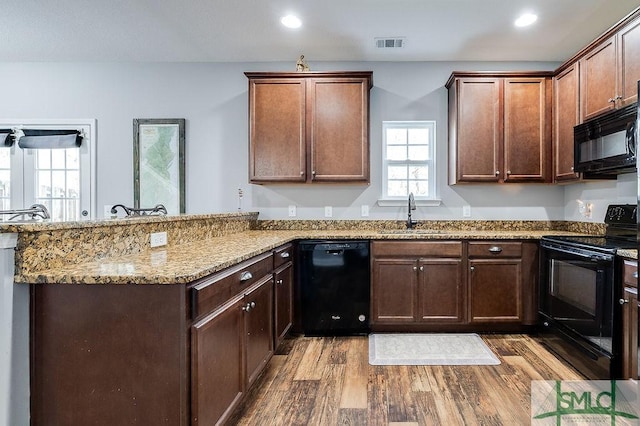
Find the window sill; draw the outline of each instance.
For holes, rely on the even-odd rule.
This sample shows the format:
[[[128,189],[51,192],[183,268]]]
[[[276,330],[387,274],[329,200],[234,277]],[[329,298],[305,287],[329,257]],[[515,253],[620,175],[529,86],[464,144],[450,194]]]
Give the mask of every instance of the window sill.
[[[382,207],[403,207],[408,205],[408,199],[379,199],[377,202],[378,205]],[[426,207],[440,206],[443,202],[439,199],[415,199],[416,206],[428,206]]]

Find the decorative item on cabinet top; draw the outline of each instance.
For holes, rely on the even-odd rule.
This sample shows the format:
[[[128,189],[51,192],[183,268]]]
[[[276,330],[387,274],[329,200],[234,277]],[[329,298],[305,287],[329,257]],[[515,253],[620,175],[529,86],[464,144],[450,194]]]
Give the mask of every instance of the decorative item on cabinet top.
[[[369,183],[369,94],[372,84],[372,71],[331,72],[319,71],[300,72],[244,72],[249,81],[249,182],[257,184],[290,183]]]

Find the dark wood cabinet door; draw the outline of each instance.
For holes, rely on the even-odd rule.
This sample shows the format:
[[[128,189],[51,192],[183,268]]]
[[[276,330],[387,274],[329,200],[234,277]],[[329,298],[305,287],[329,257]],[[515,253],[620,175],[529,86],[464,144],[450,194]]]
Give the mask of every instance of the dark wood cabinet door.
[[[311,156],[311,181],[369,181],[369,92],[369,79],[359,78],[324,78],[322,79],[311,79],[307,82],[308,132]]]
[[[578,180],[580,175],[574,172],[574,126],[578,125],[580,120],[579,109],[579,63],[577,62],[554,77],[553,130],[553,160],[554,182]]]
[[[273,277],[267,277],[249,289],[244,296],[244,305],[246,358],[246,363],[247,385],[250,386],[256,379],[271,357],[274,351],[273,322]]]
[[[536,181],[543,182],[548,180],[548,161],[550,157],[550,124],[548,114],[547,101],[547,78],[505,78],[504,83],[504,167],[504,181]]]
[[[637,94],[638,88],[637,83],[640,78],[640,19],[636,19],[623,28],[618,34],[618,58],[619,82],[618,91],[619,101],[618,106],[622,107],[637,101]]]
[[[275,282],[275,348],[279,345],[291,327],[293,322],[293,266],[290,262],[275,272],[274,276]]]
[[[429,323],[461,323],[465,321],[464,308],[465,304],[463,288],[462,259],[422,259],[419,264],[419,284],[418,289],[419,311],[419,321]]]
[[[638,369],[638,359],[639,329],[640,315],[637,288],[625,287],[623,294],[623,346],[622,348],[623,378],[628,379],[640,379]]]
[[[414,322],[417,317],[417,261],[413,259],[374,259],[373,264],[372,309],[372,322],[377,323],[403,323]]]
[[[192,326],[191,333],[191,390],[192,425],[214,425],[225,421],[239,401],[244,391],[243,359],[244,321],[242,308],[245,300],[241,296],[234,299]]]
[[[503,140],[502,117],[503,113],[502,80],[498,78],[462,78],[457,81],[455,105],[456,126],[455,145],[455,152],[449,154],[455,156],[456,180],[462,182],[497,182],[502,177],[501,164]]]
[[[500,322],[522,322],[522,282],[521,259],[504,259],[477,259],[469,261],[469,288],[470,310],[470,321],[475,323]]]
[[[306,100],[305,79],[250,79],[249,84],[249,119],[250,159],[249,170],[251,182],[304,182],[306,178],[306,117],[305,104]]]
[[[582,121],[589,119],[612,109],[615,107],[616,88],[616,45],[614,36],[601,44],[585,55],[580,61],[580,87],[581,109]]]

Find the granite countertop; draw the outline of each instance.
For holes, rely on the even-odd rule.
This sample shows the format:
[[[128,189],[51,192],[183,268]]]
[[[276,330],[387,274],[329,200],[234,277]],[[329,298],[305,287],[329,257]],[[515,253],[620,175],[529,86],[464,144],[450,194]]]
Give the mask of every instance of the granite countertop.
[[[389,240],[427,239],[432,240],[455,239],[497,239],[536,240],[545,235],[575,235],[575,232],[559,231],[510,231],[439,230],[434,233],[423,231],[410,232],[394,231],[383,232],[370,230],[319,230],[315,231],[297,230],[250,230],[242,232],[180,244],[146,250],[140,253],[108,257],[100,260],[67,265],[55,268],[17,274],[15,278],[16,283],[106,284],[185,284],[199,279],[296,239],[356,239]]]

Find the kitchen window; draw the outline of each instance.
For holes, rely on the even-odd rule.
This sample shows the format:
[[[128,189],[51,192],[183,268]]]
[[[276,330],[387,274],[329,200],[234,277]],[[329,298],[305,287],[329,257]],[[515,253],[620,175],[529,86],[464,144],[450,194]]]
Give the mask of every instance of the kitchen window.
[[[397,205],[400,201],[404,203],[411,192],[417,201],[424,205],[438,205],[435,176],[435,135],[436,125],[435,121],[384,121],[383,126],[383,169],[382,199],[377,202],[381,205]]]
[[[36,203],[45,205],[54,221],[76,221],[93,218],[95,214],[95,153],[96,129],[95,120],[2,120],[0,124],[0,128],[11,128],[16,136],[33,131],[62,130],[73,131],[78,134],[77,139],[80,146],[68,146],[64,145],[52,147],[47,144],[42,147],[32,144],[15,143],[0,148],[0,206],[3,210],[26,208]],[[28,138],[23,137],[18,140],[24,141]]]

